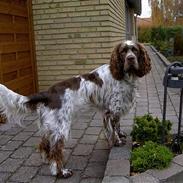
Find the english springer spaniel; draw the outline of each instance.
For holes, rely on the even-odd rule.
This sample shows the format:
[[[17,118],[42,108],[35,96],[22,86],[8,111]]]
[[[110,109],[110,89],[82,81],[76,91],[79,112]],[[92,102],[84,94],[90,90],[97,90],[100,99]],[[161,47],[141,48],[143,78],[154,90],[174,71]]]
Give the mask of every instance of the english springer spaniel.
[[[139,43],[135,43],[131,41],[125,41],[125,42],[118,44],[114,49],[111,56],[110,63],[102,66],[87,74],[77,76],[61,82],[57,83],[49,88],[47,91],[41,92],[31,96],[22,96],[10,90],[3,85],[0,85],[0,110],[2,114],[6,115],[7,120],[17,123],[21,123],[27,113],[36,112],[40,119],[39,126],[43,134],[42,140],[39,146],[40,153],[49,161],[51,174],[66,178],[72,175],[72,171],[69,169],[65,169],[63,163],[63,153],[64,143],[68,138],[70,130],[72,119],[76,106],[89,103],[94,105],[102,111],[105,130],[106,135],[109,141],[110,145],[120,145],[122,142],[123,135],[120,131],[120,125],[119,123],[120,117],[128,113],[133,106],[135,100],[136,82],[139,77],[142,77],[148,73],[151,69],[151,64],[150,59],[144,47]]]

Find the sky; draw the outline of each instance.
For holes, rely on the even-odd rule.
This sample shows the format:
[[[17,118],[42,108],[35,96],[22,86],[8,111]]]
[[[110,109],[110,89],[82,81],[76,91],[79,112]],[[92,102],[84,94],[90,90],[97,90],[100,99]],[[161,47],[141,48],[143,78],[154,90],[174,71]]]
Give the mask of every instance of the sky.
[[[140,16],[140,17],[145,18],[152,16],[151,15],[151,9],[148,3],[148,0],[142,0],[142,12]]]

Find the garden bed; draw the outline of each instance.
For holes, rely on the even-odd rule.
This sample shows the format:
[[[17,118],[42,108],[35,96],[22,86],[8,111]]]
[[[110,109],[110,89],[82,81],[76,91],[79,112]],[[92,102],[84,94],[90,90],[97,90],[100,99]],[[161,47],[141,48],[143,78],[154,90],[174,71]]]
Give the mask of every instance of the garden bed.
[[[127,137],[127,144],[122,147],[113,147],[111,150],[105,173],[104,180],[103,178],[103,183],[116,182],[122,182],[126,183],[133,182],[131,183],[151,182],[155,183],[164,182],[180,182],[183,178],[183,155],[174,154],[174,159],[173,157],[173,153],[170,152],[167,147],[163,146],[157,148],[159,151],[155,151],[158,145],[155,145],[151,142],[149,142],[150,139],[156,142],[157,144],[161,142],[161,134],[159,130],[162,128],[160,119],[154,118],[152,120],[152,116],[146,114],[145,117],[136,117],[135,120],[134,127],[132,131],[132,137],[130,136]],[[142,162],[145,158],[145,157],[152,156],[152,154],[155,154],[155,161],[149,161],[148,163],[145,161],[139,164],[137,162],[137,167],[144,164],[146,165],[146,169],[142,168],[143,171],[140,170],[139,172],[135,171],[130,164],[133,156],[133,152],[131,152],[134,142],[132,144],[132,139],[137,141],[143,144],[142,139],[148,140],[148,148],[147,146],[148,151],[144,152],[139,151],[136,155],[137,157],[141,157]],[[165,126],[166,142],[171,140],[172,135],[170,134],[171,126],[169,121],[167,121]],[[149,168],[150,166],[147,164],[152,164],[153,169]],[[151,155],[145,154],[150,151]],[[140,128],[136,127],[138,122],[139,127]],[[134,149],[139,149],[139,147],[135,147]],[[148,118],[150,118],[146,124]]]

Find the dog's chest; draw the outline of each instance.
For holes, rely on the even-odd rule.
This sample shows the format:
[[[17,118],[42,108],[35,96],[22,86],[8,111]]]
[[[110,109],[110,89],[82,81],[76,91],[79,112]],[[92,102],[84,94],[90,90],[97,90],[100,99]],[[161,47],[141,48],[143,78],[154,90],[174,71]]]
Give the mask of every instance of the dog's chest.
[[[126,83],[125,81],[114,85],[113,88],[112,92],[113,93],[109,94],[109,108],[115,112],[120,113],[123,115],[129,112],[129,110],[133,107],[135,100],[136,93],[135,90],[136,90],[134,85],[132,84]]]

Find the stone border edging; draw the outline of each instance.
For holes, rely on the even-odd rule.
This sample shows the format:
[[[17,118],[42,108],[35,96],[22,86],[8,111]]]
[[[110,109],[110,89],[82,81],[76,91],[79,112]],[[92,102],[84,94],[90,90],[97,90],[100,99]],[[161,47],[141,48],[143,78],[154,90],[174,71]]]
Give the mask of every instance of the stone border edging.
[[[170,64],[170,63],[166,57],[156,50],[156,48],[152,45],[150,45],[151,48],[156,54],[166,67]]]
[[[131,137],[128,136],[127,138],[127,142],[124,146],[120,147],[112,147],[110,152],[108,161],[106,167],[104,177],[102,183],[129,183],[130,171],[130,161],[132,144]]]
[[[159,183],[163,182],[170,183],[178,183],[182,182],[183,178],[183,154],[182,154],[173,158],[171,165],[167,168],[162,170],[152,169],[148,170],[145,172],[135,176],[130,177],[130,182],[133,183]]]

